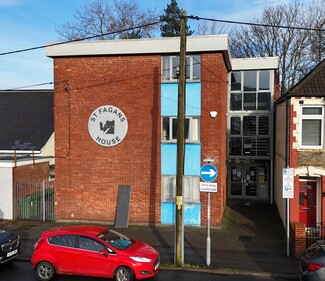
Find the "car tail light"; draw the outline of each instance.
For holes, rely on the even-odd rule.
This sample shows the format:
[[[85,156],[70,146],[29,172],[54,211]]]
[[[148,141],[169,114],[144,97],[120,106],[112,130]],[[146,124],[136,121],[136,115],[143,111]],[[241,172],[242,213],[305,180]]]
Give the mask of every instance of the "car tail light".
[[[34,245],[34,250],[35,250],[39,249],[44,242],[45,240],[42,238],[40,238]]]
[[[320,269],[321,267],[322,269],[322,264],[314,263],[307,263],[307,269],[310,271],[316,271]]]

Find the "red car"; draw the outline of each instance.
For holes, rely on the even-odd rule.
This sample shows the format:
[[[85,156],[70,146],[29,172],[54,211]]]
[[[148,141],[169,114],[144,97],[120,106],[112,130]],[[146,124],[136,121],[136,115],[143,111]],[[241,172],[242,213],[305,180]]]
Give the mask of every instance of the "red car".
[[[134,279],[143,279],[155,276],[160,267],[160,255],[154,248],[138,240],[132,240],[119,232],[100,226],[68,226],[52,229],[43,233],[41,237],[34,246],[34,252],[31,260],[32,266],[40,280],[50,280],[55,274],[78,275],[98,277],[113,278],[118,281],[130,281]]]

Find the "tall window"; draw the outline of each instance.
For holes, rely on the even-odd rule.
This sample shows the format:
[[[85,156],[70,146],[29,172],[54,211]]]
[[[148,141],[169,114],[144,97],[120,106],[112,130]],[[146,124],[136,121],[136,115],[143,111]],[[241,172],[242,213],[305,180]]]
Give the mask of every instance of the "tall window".
[[[167,81],[173,82],[177,80],[178,79],[178,75],[180,60],[179,56],[163,56],[162,59],[162,81],[165,82],[169,82]],[[192,55],[190,56],[186,56],[186,79],[194,81],[199,81],[201,78],[201,59],[200,55]]]
[[[177,122],[177,117],[162,117],[162,141],[165,142],[176,142],[177,140],[177,127],[178,120]],[[187,142],[199,142],[200,140],[200,133],[199,118],[197,117],[187,117],[185,118],[184,129],[184,137]]]
[[[300,139],[301,147],[310,148],[323,148],[324,130],[324,107],[320,106],[303,106],[301,109],[301,114]]]
[[[200,202],[200,177],[196,176],[186,176],[185,175],[183,184],[184,186],[183,195],[183,199],[185,203],[196,203]],[[175,202],[176,194],[176,176],[169,175],[166,175],[162,176],[162,201],[165,202]]]
[[[231,75],[231,83],[230,106],[230,111],[271,111],[271,100],[270,77],[270,71],[244,71],[242,72],[233,72]]]

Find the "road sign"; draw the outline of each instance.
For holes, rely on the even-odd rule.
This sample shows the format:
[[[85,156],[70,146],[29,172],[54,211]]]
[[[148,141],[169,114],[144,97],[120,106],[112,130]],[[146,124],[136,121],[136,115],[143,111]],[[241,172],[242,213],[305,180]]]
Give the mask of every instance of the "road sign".
[[[200,182],[200,191],[203,192],[217,192],[217,183],[204,182]]]
[[[215,180],[218,174],[216,167],[210,164],[206,164],[202,166],[200,170],[200,175],[201,179],[207,182],[211,182]]]
[[[294,170],[291,168],[283,168],[282,174],[283,178],[283,198],[289,198],[287,199],[294,198]]]

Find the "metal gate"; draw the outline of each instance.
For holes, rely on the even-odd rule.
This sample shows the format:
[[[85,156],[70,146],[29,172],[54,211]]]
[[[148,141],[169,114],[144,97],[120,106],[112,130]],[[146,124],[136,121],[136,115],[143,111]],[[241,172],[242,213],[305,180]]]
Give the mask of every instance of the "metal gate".
[[[53,221],[55,220],[54,213],[55,215],[54,204],[54,181],[35,181],[26,180],[22,181],[15,181],[14,184],[13,204],[14,210],[14,219],[21,220]]]

